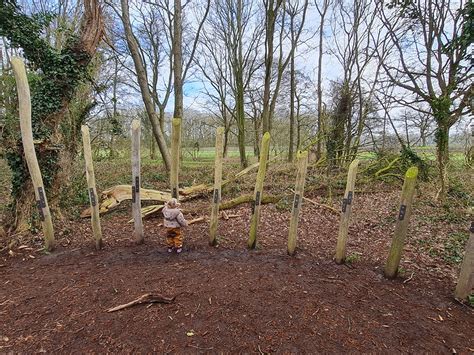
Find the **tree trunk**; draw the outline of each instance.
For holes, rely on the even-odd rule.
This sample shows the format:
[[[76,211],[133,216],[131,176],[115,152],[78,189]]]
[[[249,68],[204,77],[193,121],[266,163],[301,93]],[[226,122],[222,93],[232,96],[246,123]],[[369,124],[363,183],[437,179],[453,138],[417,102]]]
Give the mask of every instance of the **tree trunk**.
[[[248,166],[245,147],[245,112],[243,71],[244,65],[242,49],[242,37],[240,33],[242,26],[242,4],[239,0],[236,15],[237,27],[239,34],[237,37],[237,52],[234,59],[235,62],[233,66],[236,88],[236,102],[238,137],[238,143],[241,167],[244,168]]]
[[[322,150],[321,152],[322,146],[322,89],[322,69],[323,51],[324,27],[325,17],[329,3],[329,1],[325,0],[324,2],[322,11],[318,11],[320,15],[319,41],[318,62],[318,70],[317,91],[318,105],[317,128],[316,156],[316,162],[321,158]]]
[[[290,72],[290,119],[289,142],[288,161],[293,162],[294,143],[295,114],[294,106],[295,106],[295,89],[296,84],[295,75],[295,61],[294,63],[295,55],[294,50],[291,55]],[[292,43],[294,45],[294,30],[293,26],[294,18],[295,17],[291,16],[290,24]]]
[[[260,155],[260,150],[259,152],[260,146],[260,126],[259,121],[256,116],[254,120],[254,155],[255,157],[259,157]]]
[[[224,137],[223,158],[226,158],[228,154],[228,144],[230,128],[230,124],[229,126],[226,120],[225,122]]]
[[[77,127],[81,125],[84,116],[80,114],[65,119],[70,112],[69,104],[77,95],[77,88],[82,84],[82,77],[94,55],[103,33],[103,20],[100,4],[95,0],[84,0],[84,9],[80,31],[74,35],[75,40],[68,42],[60,52],[46,44],[39,47],[32,47],[31,43],[35,41],[35,34],[28,32],[27,36],[21,36],[28,26],[15,26],[19,20],[30,24],[32,19],[16,10],[7,22],[1,24],[2,30],[7,38],[21,47],[24,57],[38,69],[41,78],[32,90],[31,104],[33,113],[32,117],[34,138],[39,142],[35,146],[46,189],[50,197],[50,206],[53,213],[58,212],[59,199],[61,195],[62,187],[67,185],[67,180],[62,180],[58,177],[66,175],[74,161],[79,134],[71,134],[78,131]],[[27,170],[24,153],[20,141],[16,145],[12,146],[7,157],[9,165],[16,177],[12,182],[12,197],[14,202],[4,217],[4,222],[7,232],[22,232],[35,223],[32,217],[35,211],[34,194]],[[50,67],[45,68],[45,63],[51,63],[51,59],[56,59],[58,67],[63,65],[64,72],[59,73]],[[63,128],[73,133],[66,135],[62,134]],[[66,82],[62,76],[65,72],[69,76]],[[7,10],[9,6],[5,4],[4,8],[0,7],[0,11]],[[44,97],[50,100],[46,105],[44,102]]]
[[[274,48],[273,47],[276,17],[276,13],[281,5],[282,0],[276,0],[276,5],[274,0],[269,0],[267,6],[265,16],[265,73],[264,82],[263,105],[262,118],[263,132],[271,132],[270,95],[270,89],[272,76]]]
[[[439,178],[439,186],[438,199],[443,200],[446,194],[447,184],[447,166],[449,162],[449,126],[446,124],[440,124],[437,129],[436,135],[437,145],[437,155]]]
[[[150,158],[151,160],[155,160],[156,159],[156,155],[155,142],[153,135],[150,135]]]
[[[441,202],[445,198],[447,187],[447,166],[449,162],[449,146],[450,114],[450,108],[452,103],[449,97],[444,96],[430,100],[430,105],[437,124],[437,128],[435,137],[437,148],[437,157],[439,177],[439,189],[437,197]]]
[[[182,65],[182,13],[181,0],[174,0],[174,23],[173,32],[174,30],[173,42],[174,82],[175,103],[174,104],[174,118],[183,118],[183,88]]]

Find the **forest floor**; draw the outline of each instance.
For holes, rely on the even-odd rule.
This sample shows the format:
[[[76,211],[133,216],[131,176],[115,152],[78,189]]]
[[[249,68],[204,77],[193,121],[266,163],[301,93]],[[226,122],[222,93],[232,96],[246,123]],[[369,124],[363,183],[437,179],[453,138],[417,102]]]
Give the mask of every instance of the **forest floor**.
[[[41,233],[32,241],[24,240],[0,253],[0,352],[212,352],[268,353],[273,352],[421,352],[469,353],[474,351],[474,309],[455,300],[452,295],[467,234],[467,219],[432,204],[430,194],[424,189],[418,189],[407,243],[397,280],[386,280],[382,274],[397,213],[399,188],[382,185],[356,191],[348,245],[348,261],[346,265],[336,265],[333,260],[339,216],[330,210],[307,202],[303,205],[299,228],[297,255],[293,257],[285,255],[291,200],[263,206],[257,250],[249,251],[246,247],[250,206],[242,205],[227,212],[238,217],[219,220],[219,247],[208,246],[208,223],[193,224],[185,232],[185,251],[180,255],[166,253],[160,217],[145,220],[146,244],[136,246],[131,242],[130,205],[126,203],[118,210],[102,218],[105,249],[94,251],[89,221],[72,218],[56,225],[58,249],[49,255],[41,251]],[[106,309],[131,301],[148,292],[176,298],[171,304],[139,305],[109,314]],[[201,211],[186,215],[187,220],[206,215],[209,208],[208,197],[183,204],[185,210]],[[268,190],[284,189],[285,179],[293,181],[293,177],[269,175]],[[320,192],[309,189],[308,198],[327,203]]]

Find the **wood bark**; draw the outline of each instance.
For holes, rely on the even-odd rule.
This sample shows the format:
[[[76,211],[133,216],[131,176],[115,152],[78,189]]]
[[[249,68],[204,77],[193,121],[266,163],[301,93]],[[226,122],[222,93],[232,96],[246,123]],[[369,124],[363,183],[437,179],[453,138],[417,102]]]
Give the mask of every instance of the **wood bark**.
[[[88,191],[91,209],[91,219],[92,229],[95,241],[95,245],[97,250],[101,249],[103,245],[101,228],[100,221],[98,198],[97,194],[96,185],[95,175],[94,171],[90,138],[89,127],[84,125],[81,128],[83,142],[84,156],[86,171],[86,178],[88,187]]]
[[[412,204],[418,172],[418,168],[412,167],[407,170],[405,175],[405,179],[402,190],[400,206],[393,239],[388,258],[386,264],[384,272],[385,277],[390,278],[395,278],[397,275],[403,249],[407,232],[412,209]]]
[[[45,191],[42,177],[35,150],[33,138],[31,119],[31,108],[30,91],[25,66],[21,58],[16,57],[12,57],[11,62],[17,86],[19,106],[20,124],[21,133],[24,152],[28,168],[34,188],[34,191],[37,204],[45,241],[45,249],[49,251],[53,250],[55,246],[54,232],[51,215]]]
[[[295,191],[292,210],[292,214],[290,222],[288,241],[287,250],[289,255],[294,255],[297,243],[297,233],[299,214],[301,209],[304,193],[304,188],[306,176],[308,161],[308,151],[298,152],[297,159],[298,170],[296,180]]]
[[[134,231],[133,236],[136,243],[140,244],[144,242],[144,238],[143,225],[141,213],[141,200],[140,196],[141,192],[140,169],[140,122],[137,120],[133,120],[131,128],[132,144],[132,213],[134,221]]]
[[[269,152],[270,142],[270,133],[266,132],[263,136],[261,146],[259,164],[259,170],[258,170],[254,194],[254,202],[252,211],[252,215],[250,224],[250,231],[248,241],[248,247],[251,249],[255,249],[257,241],[257,234],[258,226],[260,219],[260,213],[261,201],[263,194],[263,188],[266,171]]]
[[[348,172],[346,187],[342,204],[342,209],[337,242],[336,251],[336,263],[340,264],[344,262],[346,257],[346,246],[347,242],[349,225],[352,208],[352,203],[354,198],[355,188],[355,184],[359,160],[356,159],[350,164]]]
[[[457,285],[455,291],[455,297],[461,299],[465,300],[473,293],[474,285],[474,222],[471,222],[470,233],[470,237],[466,245],[465,253],[462,264]]]

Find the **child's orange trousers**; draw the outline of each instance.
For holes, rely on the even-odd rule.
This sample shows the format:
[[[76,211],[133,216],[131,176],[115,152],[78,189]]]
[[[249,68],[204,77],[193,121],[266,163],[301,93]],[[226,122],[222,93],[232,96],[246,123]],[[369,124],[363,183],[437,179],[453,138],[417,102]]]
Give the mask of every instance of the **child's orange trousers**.
[[[183,242],[183,236],[181,230],[181,228],[167,228],[166,236],[167,246],[169,247],[182,248]]]

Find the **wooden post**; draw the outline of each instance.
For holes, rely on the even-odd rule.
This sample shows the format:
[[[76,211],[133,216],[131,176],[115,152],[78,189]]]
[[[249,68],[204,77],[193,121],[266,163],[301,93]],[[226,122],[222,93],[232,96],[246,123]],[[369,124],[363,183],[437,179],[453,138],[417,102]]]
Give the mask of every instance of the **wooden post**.
[[[288,255],[294,255],[297,242],[297,234],[298,220],[299,214],[301,207],[303,198],[305,181],[307,169],[308,159],[308,152],[306,151],[303,152],[299,151],[297,155],[297,162],[298,168],[296,180],[294,199],[293,203],[292,212],[292,216],[290,222],[288,242]]]
[[[411,211],[412,202],[415,190],[415,186],[418,173],[418,167],[412,167],[407,170],[402,190],[400,206],[393,239],[391,247],[384,271],[385,278],[395,278],[397,275],[402,252],[408,227]]]
[[[93,163],[90,139],[89,127],[85,125],[82,125],[81,129],[83,141],[84,156],[86,168],[86,176],[91,209],[91,220],[93,233],[95,240],[95,245],[97,250],[101,249],[103,245],[99,211],[99,207]]]
[[[39,217],[41,221],[45,242],[45,249],[49,251],[53,250],[55,246],[54,232],[51,215],[45,191],[41,173],[34,146],[31,119],[31,109],[30,92],[25,67],[22,59],[16,57],[12,57],[11,62],[17,85],[19,106],[20,126],[24,152],[28,168],[34,188],[35,195],[38,208]]]
[[[248,247],[251,249],[255,249],[257,240],[257,233],[258,225],[260,218],[260,211],[264,180],[266,172],[267,162],[269,153],[270,139],[270,133],[266,132],[262,137],[260,153],[259,168],[257,175],[256,183],[254,193],[254,199],[253,204],[250,230],[248,242]]]
[[[136,119],[132,121],[131,129],[132,143],[132,211],[134,222],[134,231],[133,236],[136,242],[136,243],[140,244],[144,242],[143,226],[141,212],[140,185],[141,185],[140,178],[140,121]]]
[[[348,235],[348,231],[351,213],[352,206],[352,202],[354,197],[354,189],[359,161],[357,158],[349,166],[346,188],[342,204],[341,216],[338,236],[336,250],[336,263],[340,264],[344,263],[346,256],[346,247]]]
[[[170,176],[171,194],[173,198],[179,199],[179,178],[180,157],[181,125],[181,118],[173,118],[172,123],[171,149],[171,167]]]
[[[465,299],[473,292],[474,286],[474,222],[471,222],[470,233],[470,237],[466,245],[465,253],[462,264],[457,286],[455,290],[455,297],[461,299]]]
[[[221,198],[222,171],[223,157],[223,148],[224,128],[219,126],[216,131],[215,165],[214,189],[210,222],[210,237],[209,241],[210,245],[214,246],[217,242],[216,237],[218,221],[219,206]]]

